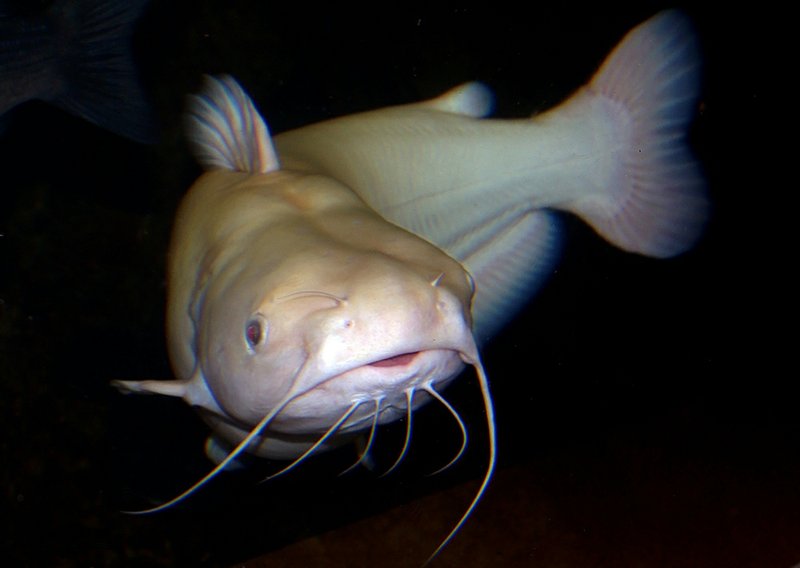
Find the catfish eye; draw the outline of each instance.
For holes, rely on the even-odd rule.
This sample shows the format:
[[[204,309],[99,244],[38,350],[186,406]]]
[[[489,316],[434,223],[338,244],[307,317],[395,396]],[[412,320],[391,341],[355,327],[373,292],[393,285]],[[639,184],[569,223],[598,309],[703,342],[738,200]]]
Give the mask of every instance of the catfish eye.
[[[245,328],[245,337],[249,347],[253,349],[265,341],[266,333],[266,323],[262,317],[257,317],[248,321]]]

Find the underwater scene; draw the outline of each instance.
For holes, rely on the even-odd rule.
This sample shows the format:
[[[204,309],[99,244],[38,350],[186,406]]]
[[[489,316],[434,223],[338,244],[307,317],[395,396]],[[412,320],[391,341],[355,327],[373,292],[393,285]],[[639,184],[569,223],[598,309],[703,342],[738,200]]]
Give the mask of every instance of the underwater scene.
[[[764,69],[769,33],[761,9],[712,8],[710,3],[623,2],[559,5],[305,5],[247,0],[7,0],[0,2],[0,560],[7,566],[273,567],[312,566],[706,567],[790,568],[800,563],[800,426],[787,334],[777,324],[793,311],[783,291],[791,280],[785,181],[776,180],[771,91],[776,82]],[[211,193],[258,176],[305,175],[310,189],[288,183],[284,202],[291,211],[325,211],[321,177],[360,193],[342,198],[364,232],[344,230],[335,207],[315,220],[348,247],[382,251],[363,272],[334,264],[330,270],[373,304],[354,329],[372,329],[345,371],[324,357],[338,332],[303,335],[304,362],[285,362],[298,345],[283,337],[301,305],[309,313],[360,305],[329,282],[313,288],[309,259],[339,259],[339,244],[324,251],[296,240],[313,230],[237,234],[258,209],[255,201],[227,220],[234,199],[196,198],[207,209],[195,215],[182,199],[205,170]],[[607,203],[586,192],[614,176],[617,154],[595,140],[596,132],[618,133],[629,125],[596,101],[627,80],[630,100],[674,94],[637,144],[662,127],[670,133],[654,150],[675,161],[618,175],[634,188],[650,187],[652,175],[678,188],[673,217],[634,216],[662,199],[649,194],[624,206],[621,226],[600,222]],[[343,388],[341,411],[297,392],[315,364],[330,376],[389,377],[400,367],[445,377],[359,398]],[[296,255],[285,293],[274,293],[286,316],[269,319],[267,303],[238,305],[253,268]],[[294,381],[267,404],[259,358],[271,342]],[[510,127],[478,126],[487,117],[525,122],[533,115],[544,126],[530,163],[516,157],[529,149]],[[417,290],[401,286],[407,274],[420,272],[440,301],[418,311]],[[652,73],[625,78],[649,48],[667,53]],[[230,453],[249,433],[264,446],[261,456]],[[243,259],[229,280],[215,272],[235,251]],[[429,337],[431,313],[448,308],[442,329]],[[331,451],[303,452],[330,431]],[[633,28],[620,58],[597,69]],[[172,504],[223,461],[229,466]],[[348,115],[330,131],[309,126]],[[199,226],[182,242],[172,229]],[[675,25],[675,39],[662,30],[646,21]],[[644,87],[673,73],[667,88]],[[415,107],[356,114],[425,101]]]

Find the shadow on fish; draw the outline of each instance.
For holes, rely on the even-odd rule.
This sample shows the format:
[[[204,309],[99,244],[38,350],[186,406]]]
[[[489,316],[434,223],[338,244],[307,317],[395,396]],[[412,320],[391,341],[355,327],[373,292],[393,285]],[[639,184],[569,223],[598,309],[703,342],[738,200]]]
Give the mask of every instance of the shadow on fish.
[[[488,468],[472,502],[431,558],[450,541],[470,515],[488,485],[497,458],[493,406],[478,347],[521,308],[552,267],[558,246],[554,209],[578,215],[608,241],[625,250],[654,257],[670,257],[688,250],[701,234],[708,210],[703,181],[684,141],[698,94],[699,58],[691,26],[683,14],[664,11],[630,32],[588,83],[561,105],[532,119],[490,120],[491,94],[481,83],[464,84],[433,100],[352,115],[272,136],[254,105],[236,81],[229,76],[207,77],[203,92],[190,98],[187,127],[196,155],[207,171],[191,188],[178,211],[170,250],[167,337],[176,380],[114,382],[123,391],[178,396],[197,409],[214,432],[206,449],[218,466],[175,499],[141,513],[166,509],[187,497],[244,453],[291,461],[279,474],[362,433],[368,438],[359,461],[366,459],[377,426],[407,417],[406,438],[395,465],[403,459],[411,437],[413,410],[432,400],[448,408],[464,433],[463,421],[439,392],[467,366],[475,369],[485,406],[489,444]]]
[[[27,101],[40,100],[56,106],[116,134],[138,142],[151,143],[157,141],[157,126],[152,111],[140,86],[131,53],[131,38],[135,24],[148,0],[56,0],[44,11],[32,13],[16,12],[0,6],[0,116]]]

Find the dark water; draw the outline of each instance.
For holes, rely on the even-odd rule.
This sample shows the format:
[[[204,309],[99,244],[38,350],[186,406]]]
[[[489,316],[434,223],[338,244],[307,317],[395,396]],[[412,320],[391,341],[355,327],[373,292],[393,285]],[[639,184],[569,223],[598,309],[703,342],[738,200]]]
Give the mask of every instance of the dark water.
[[[300,469],[299,476],[257,486],[264,469],[221,477],[182,506],[160,515],[132,518],[119,510],[142,508],[170,497],[208,471],[202,448],[206,428],[182,402],[154,397],[121,397],[108,386],[109,380],[171,377],[163,337],[165,254],[174,207],[198,172],[181,139],[179,115],[185,94],[197,88],[202,73],[230,72],[250,91],[275,132],[351,112],[430,97],[466,80],[481,79],[496,89],[498,116],[519,117],[555,104],[583,82],[624,32],[665,6],[656,2],[592,7],[515,8],[498,2],[481,8],[287,7],[260,1],[171,1],[153,2],[136,32],[136,61],[163,125],[163,140],[153,148],[134,144],[43,104],[30,103],[6,118],[0,140],[0,556],[8,566],[225,566],[244,561],[481,475],[486,457],[478,388],[470,377],[451,388],[451,399],[466,415],[473,442],[466,458],[448,473],[428,479],[458,442],[456,427],[435,411],[420,416],[408,466],[385,480],[363,472],[340,480],[335,475],[353,456],[334,456]],[[486,532],[505,522],[529,527],[530,555],[504,564],[538,566],[536,551],[548,550],[549,566],[601,566],[787,566],[800,559],[800,443],[800,424],[791,367],[774,319],[793,325],[784,297],[787,231],[778,202],[789,188],[766,182],[776,165],[765,160],[772,143],[765,114],[772,80],[761,68],[764,35],[757,7],[738,15],[700,7],[689,8],[707,55],[706,86],[692,140],[707,172],[715,211],[705,239],[690,254],[664,262],[616,252],[578,223],[566,219],[567,244],[556,274],[520,317],[487,348],[484,357],[494,390],[500,440],[499,472],[513,472],[513,491],[534,490],[552,509],[494,509]],[[455,541],[466,553],[451,565],[478,565],[499,557],[502,535],[480,531]],[[408,552],[408,566],[424,559],[445,531],[439,530]],[[407,523],[406,533],[423,532],[425,514]],[[354,553],[340,565],[364,566],[366,557]],[[631,518],[659,528],[647,537]],[[663,554],[646,554],[648,537]],[[609,556],[608,550],[632,550],[628,556]],[[380,549],[380,535],[363,536]],[[454,503],[452,520],[467,503]]]

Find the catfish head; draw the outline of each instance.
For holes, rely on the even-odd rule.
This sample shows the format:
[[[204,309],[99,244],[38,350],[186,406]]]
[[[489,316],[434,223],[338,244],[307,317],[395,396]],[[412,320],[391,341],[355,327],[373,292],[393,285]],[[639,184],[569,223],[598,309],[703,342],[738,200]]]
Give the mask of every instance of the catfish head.
[[[334,214],[322,213],[326,227],[318,230],[309,222],[285,229],[277,228],[264,235],[265,246],[275,248],[278,238],[288,239],[280,255],[261,254],[256,243],[218,273],[201,294],[202,305],[196,306],[196,362],[187,392],[201,391],[202,395],[188,402],[200,408],[217,436],[234,446],[267,416],[272,416],[268,426],[246,449],[261,456],[291,460],[312,447],[317,450],[334,446],[351,434],[401,418],[431,398],[463,369],[465,363],[477,361],[477,351],[470,329],[469,307],[472,291],[469,277],[455,261],[409,234],[375,219],[360,219],[357,245],[331,235]],[[404,240],[411,244],[411,254],[396,250]],[[338,229],[354,226],[353,219],[341,221]],[[222,276],[232,270],[236,277]]]

